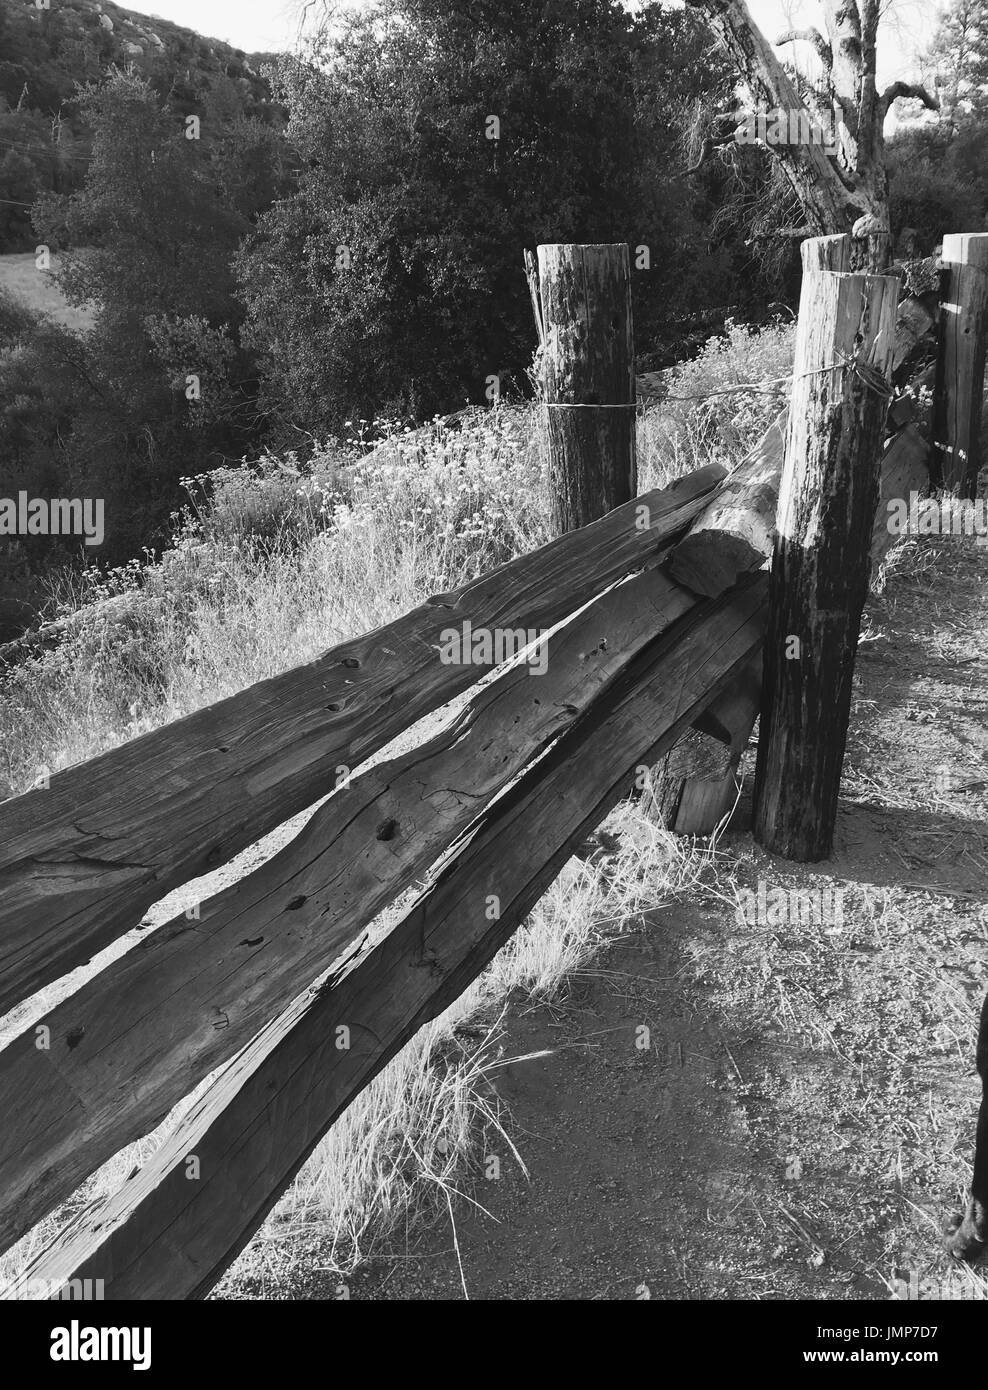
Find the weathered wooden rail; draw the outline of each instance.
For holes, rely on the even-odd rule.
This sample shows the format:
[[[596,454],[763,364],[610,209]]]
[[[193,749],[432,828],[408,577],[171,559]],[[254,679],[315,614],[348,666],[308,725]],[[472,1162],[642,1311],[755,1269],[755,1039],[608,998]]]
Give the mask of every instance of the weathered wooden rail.
[[[610,584],[639,568],[698,515],[724,471],[714,467],[694,474],[680,486],[647,495],[579,532],[562,538],[451,593],[435,595],[413,612],[381,629],[334,648],[322,657],[55,776],[47,789],[37,789],[0,806],[0,1013],[78,965],[134,924],[144,909],[173,888],[218,867],[289,818],[329,793],[342,775],[374,755],[404,729],[466,690],[478,677],[475,665],[440,665],[436,651],[441,631],[469,620],[474,629],[550,628]],[[634,525],[640,502],[650,509],[648,528]]]
[[[250,1236],[332,1119],[423,1022],[458,994],[513,931],[578,841],[630,787],[634,768],[669,745],[759,649],[765,625],[764,575],[712,601],[677,583],[663,568],[665,555],[716,495],[725,471],[712,466],[615,510],[608,516],[311,663],[51,778],[50,785],[0,805],[0,993],[5,1007],[22,1001],[137,924],[148,905],[325,797],[300,834],[260,868],[199,904],[198,918],[174,917],[108,965],[0,1050],[0,1242],[5,1248],[57,1206],[118,1149],[151,1130],[190,1089],[220,1066],[226,1068],[166,1147],[98,1213],[87,1212],[25,1274],[99,1264],[107,1297],[196,1297],[207,1290]],[[395,735],[481,680],[491,666],[443,661],[443,634],[467,622],[476,630],[549,630],[544,673],[510,662],[445,727],[411,752],[362,768]],[[380,912],[431,869],[435,878],[401,923],[384,933],[374,923]],[[354,1045],[326,1061],[328,1018],[347,1023]],[[201,1177],[179,1182],[168,1155],[190,1154],[193,1142]],[[189,1240],[177,1240],[175,1223],[188,1219]]]
[[[769,609],[766,565],[774,545],[784,440],[788,467],[796,434],[781,419],[733,477],[712,466],[638,498],[380,629],[331,649],[313,661],[49,779],[51,784],[0,805],[0,1013],[24,1002],[133,928],[153,901],[224,863],[298,813],[317,806],[302,830],[263,866],[148,934],[0,1049],[0,1248],[6,1248],[62,1203],[115,1152],[150,1131],[207,1076],[217,1075],[160,1149],[110,1197],[88,1206],[22,1272],[28,1280],[102,1279],[107,1299],[204,1297],[259,1226],[328,1127],[415,1032],[463,991],[517,928],[575,847],[654,760],[694,746],[679,739],[715,739],[734,768],[756,714]],[[887,526],[860,513],[917,482],[924,444],[909,424],[895,434],[853,517],[858,550],[879,558],[890,541]],[[473,632],[539,634],[548,652],[539,672],[497,650],[482,662],[448,660],[447,636],[469,624]],[[367,766],[396,736],[474,687],[469,703],[418,748]],[[612,416],[612,482],[623,488],[621,441],[628,433],[625,414]],[[399,922],[382,926],[382,911],[424,878],[428,881]],[[591,392],[630,395],[629,354],[622,335],[614,385]],[[708,816],[724,787],[695,794],[693,812]],[[565,439],[602,437],[582,424]],[[627,409],[624,400],[596,402],[601,410]],[[571,294],[565,312],[584,312]]]
[[[257,1036],[203,1096],[162,1149],[110,1200],[84,1214],[26,1273],[33,1279],[101,1277],[111,1297],[197,1297],[205,1293],[244,1245],[332,1121],[412,1035],[461,993],[514,931],[561,868],[571,849],[628,790],[634,766],[669,744],[763,639],[766,585],[763,576],[729,600],[701,601],[662,637],[646,646],[579,722],[500,799],[494,802],[453,849],[426,893],[392,930],[369,937],[334,976],[302,997]],[[194,1153],[201,1176],[189,1182],[186,1159]],[[340,1052],[337,1028],[348,1027],[352,1045]]]

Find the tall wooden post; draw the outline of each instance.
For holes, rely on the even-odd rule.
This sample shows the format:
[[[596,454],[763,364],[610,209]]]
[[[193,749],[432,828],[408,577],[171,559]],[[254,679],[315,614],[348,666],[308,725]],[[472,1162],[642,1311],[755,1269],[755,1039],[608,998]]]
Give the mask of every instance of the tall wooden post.
[[[946,264],[939,322],[939,345],[934,412],[932,473],[935,486],[958,489],[962,497],[975,498],[981,461],[980,432],[984,395],[986,340],[988,333],[988,233],[945,235],[943,245],[943,260]]]
[[[888,399],[899,284],[897,277],[840,273],[828,268],[844,252],[828,238],[810,240],[803,247],[803,279],[795,353],[794,378],[772,567],[770,608],[755,785],[754,836],[766,849],[800,861],[825,859],[831,852],[850,705],[854,659],[870,572],[870,544],[878,496],[880,460]]]
[[[631,499],[637,494],[634,360],[629,249],[626,244],[602,245],[551,244],[538,246],[538,281],[543,379],[548,420],[549,464],[553,533],[558,534],[584,526]]]
[[[677,834],[710,835],[736,802],[738,769],[760,711],[762,687],[762,657],[760,652],[731,688],[725,691],[698,722],[652,771],[652,808],[655,819]],[[747,569],[761,565],[772,552],[787,427],[785,411],[772,425],[686,538],[674,547],[667,568],[674,579],[709,597],[724,593]],[[846,271],[851,269],[852,241],[847,234],[817,238],[804,244],[804,255],[816,269]]]

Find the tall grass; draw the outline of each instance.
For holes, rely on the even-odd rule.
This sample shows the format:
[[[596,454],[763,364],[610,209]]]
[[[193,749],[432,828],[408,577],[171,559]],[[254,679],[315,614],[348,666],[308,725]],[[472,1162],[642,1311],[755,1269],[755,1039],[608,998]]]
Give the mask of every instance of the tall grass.
[[[697,356],[664,372],[657,408],[647,411],[640,423],[638,445],[641,490],[666,484],[671,478],[714,461],[733,468],[776,417],[788,399],[793,358],[794,324],[779,320],[758,330],[729,320],[723,336],[711,339]]]
[[[292,461],[265,459],[251,469],[221,469],[207,478],[189,479],[190,499],[170,547],[153,563],[129,565],[106,574],[89,569],[62,594],[59,609],[64,638],[56,648],[17,667],[0,682],[0,796],[27,790],[41,774],[68,766],[300,663],[339,642],[392,620],[438,590],[448,589],[543,542],[547,510],[540,454],[529,411],[500,409],[481,414],[455,434],[436,428],[425,446],[395,432],[366,458],[336,449],[317,456],[304,472]]]

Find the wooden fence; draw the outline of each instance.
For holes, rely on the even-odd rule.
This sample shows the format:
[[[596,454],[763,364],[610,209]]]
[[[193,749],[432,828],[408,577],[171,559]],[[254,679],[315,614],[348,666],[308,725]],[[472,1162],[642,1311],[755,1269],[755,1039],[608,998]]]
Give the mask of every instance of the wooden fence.
[[[715,494],[724,472],[713,466],[618,509],[602,519],[315,661],[51,778],[49,786],[0,805],[0,950],[5,1008],[46,985],[136,924],[146,907],[171,888],[223,863],[259,836],[331,792],[297,837],[258,870],[200,904],[197,921],[179,915],[98,973],[1,1051],[0,1239],[6,1247],[65,1199],[112,1154],[156,1125],[201,1079],[229,1063],[166,1146],[101,1209],[87,1212],[25,1272],[28,1278],[77,1277],[97,1266],[108,1297],[194,1297],[206,1291],[250,1236],[336,1114],[426,1020],[457,996],[522,920],[574,846],[630,788],[634,768],[670,744],[759,646],[765,621],[765,576],[718,601],[702,598],[669,578],[658,561]],[[474,633],[553,628],[543,675],[517,661],[480,689],[450,725],[414,751],[348,775],[409,725],[478,681],[491,665],[441,661],[442,634],[469,622]],[[374,917],[440,860],[428,889],[396,927],[375,935]],[[336,1049],[337,1028],[346,1026],[350,1048]]]
[[[209,1075],[218,1072],[161,1148],[111,1196],[84,1209],[23,1271],[24,1280],[101,1279],[106,1298],[202,1298],[245,1245],[333,1121],[419,1028],[457,998],[517,928],[576,846],[630,788],[637,772],[665,757],[690,729],[721,740],[734,754],[739,707],[746,719],[768,619],[766,559],[772,543],[783,433],[779,425],[744,473],[711,466],[617,507],[601,518],[316,659],[49,779],[51,784],[0,805],[0,1013],[20,1004],[132,929],[153,901],[223,864],[290,818],[321,802],[300,833],[261,867],[201,903],[195,920],[179,914],[99,971],[0,1050],[0,1248],[8,1248],[124,1146],[146,1134]],[[414,750],[365,766],[400,733],[474,687],[457,715]],[[915,445],[884,453],[884,495],[915,476]],[[427,883],[398,922],[384,928],[379,914],[426,875]],[[450,633],[510,637],[450,659]],[[511,656],[534,632],[544,645],[540,667]],[[887,530],[876,525],[876,553],[888,544]],[[710,558],[710,531],[727,538]]]

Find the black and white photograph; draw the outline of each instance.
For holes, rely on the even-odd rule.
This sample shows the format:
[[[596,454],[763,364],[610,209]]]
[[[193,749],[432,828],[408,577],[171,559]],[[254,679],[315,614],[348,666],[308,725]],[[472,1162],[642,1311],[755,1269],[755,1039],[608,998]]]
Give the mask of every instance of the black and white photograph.
[[[0,1326],[30,1374],[186,1373],[191,1337],[222,1337],[197,1370],[226,1377],[354,1324],[300,1304],[654,1302],[635,1324],[738,1371],[828,1362],[976,1370],[975,1305],[988,1299],[988,0],[55,0],[0,0]]]

